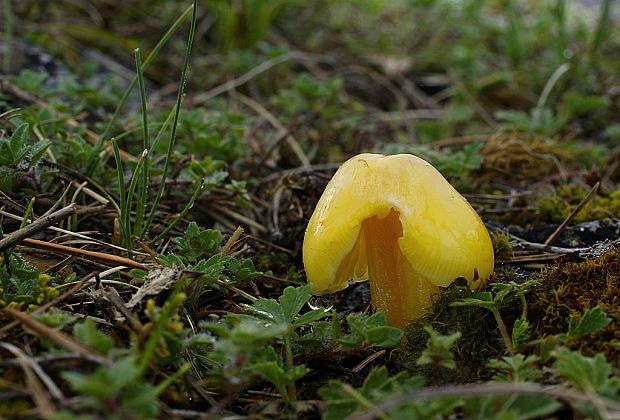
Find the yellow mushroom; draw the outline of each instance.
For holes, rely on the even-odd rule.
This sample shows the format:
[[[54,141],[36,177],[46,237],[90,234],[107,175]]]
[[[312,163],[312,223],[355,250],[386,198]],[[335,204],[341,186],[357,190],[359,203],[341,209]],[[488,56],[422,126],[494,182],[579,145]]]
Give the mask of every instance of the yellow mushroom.
[[[464,197],[459,194],[435,168],[421,158],[406,154],[387,156],[375,154],[360,154],[346,161],[337,171],[321,197],[306,229],[303,246],[303,259],[308,281],[312,286],[314,294],[323,294],[343,290],[353,281],[370,280],[372,306],[377,310],[384,312],[390,325],[404,328],[408,320],[419,318],[430,305],[432,295],[441,287],[448,287],[456,278],[465,278],[473,290],[479,288],[492,272],[494,261],[492,245],[488,232],[477,214]]]

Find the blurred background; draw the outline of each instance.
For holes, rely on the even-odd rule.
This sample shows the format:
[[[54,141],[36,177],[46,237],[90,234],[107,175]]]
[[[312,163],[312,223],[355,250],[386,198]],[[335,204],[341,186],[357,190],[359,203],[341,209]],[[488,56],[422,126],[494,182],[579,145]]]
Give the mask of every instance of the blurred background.
[[[178,185],[226,170],[230,177],[220,194],[206,202],[202,213],[231,229],[235,225],[213,209],[213,205],[232,206],[263,227],[251,226],[256,234],[263,229],[282,236],[282,224],[295,224],[295,235],[303,233],[303,224],[335,165],[355,153],[371,151],[386,153],[413,152],[432,162],[463,193],[508,193],[525,190],[533,197],[513,199],[510,204],[525,211],[507,214],[511,224],[530,220],[559,223],[598,179],[608,203],[592,206],[596,214],[583,213],[581,217],[588,220],[620,212],[620,199],[614,198],[619,174],[620,36],[611,0],[199,0],[197,20],[173,160]],[[150,123],[160,128],[174,103],[188,43],[188,0],[3,1],[2,63],[5,74],[11,74],[11,87],[44,101],[45,106],[27,107],[5,89],[0,104],[6,108],[21,107],[21,120],[43,127],[43,137],[64,139],[50,148],[59,164],[68,163],[80,170],[87,168],[93,147],[135,73],[134,49],[139,47],[143,62],[153,52],[152,61],[144,70]],[[139,91],[134,90],[108,135],[122,138],[121,147],[131,157],[141,152]],[[115,178],[113,168],[102,165],[90,175],[108,185]],[[285,171],[299,169],[327,170],[311,177],[291,178]],[[247,203],[271,203],[277,190],[281,214],[267,206],[261,211]],[[163,155],[166,138],[153,147]],[[77,122],[68,131],[63,117]]]

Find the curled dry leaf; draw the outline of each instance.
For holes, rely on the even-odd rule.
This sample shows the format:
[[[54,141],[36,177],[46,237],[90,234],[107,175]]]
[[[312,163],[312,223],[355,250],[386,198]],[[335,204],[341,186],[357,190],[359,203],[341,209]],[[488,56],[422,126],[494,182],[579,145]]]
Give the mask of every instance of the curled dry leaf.
[[[179,268],[161,268],[161,269],[152,269],[145,278],[144,284],[142,286],[132,297],[126,305],[127,308],[131,310],[146,298],[153,296],[158,295],[163,291],[168,290],[176,284],[182,274],[183,270]]]

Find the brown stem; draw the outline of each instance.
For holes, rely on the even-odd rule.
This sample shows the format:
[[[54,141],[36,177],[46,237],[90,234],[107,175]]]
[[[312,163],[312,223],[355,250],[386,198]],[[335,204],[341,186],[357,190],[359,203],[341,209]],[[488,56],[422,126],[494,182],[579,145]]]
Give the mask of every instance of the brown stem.
[[[2,239],[0,241],[0,252],[13,246],[35,234],[75,213],[76,209],[75,202],[65,207],[46,216],[40,218],[34,222],[22,228],[7,235]]]

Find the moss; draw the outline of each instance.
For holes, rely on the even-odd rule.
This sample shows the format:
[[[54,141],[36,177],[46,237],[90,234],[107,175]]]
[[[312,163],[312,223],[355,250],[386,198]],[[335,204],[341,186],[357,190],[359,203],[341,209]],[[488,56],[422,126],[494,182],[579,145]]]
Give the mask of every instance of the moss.
[[[513,256],[513,247],[510,241],[510,237],[507,233],[498,231],[491,232],[491,239],[495,257],[496,260],[509,259]]]
[[[540,218],[541,222],[561,223],[585,197],[589,191],[589,187],[579,184],[564,184],[556,187],[553,194],[542,195],[534,200],[533,205],[539,209]],[[607,195],[601,194],[595,196],[574,216],[573,223],[579,223],[606,217],[620,217],[620,188],[617,189]]]
[[[454,285],[446,291],[438,294],[429,312],[424,318],[410,323],[406,332],[406,342],[399,350],[400,361],[403,367],[415,373],[431,377],[431,369],[426,366],[416,366],[416,361],[426,346],[428,335],[422,328],[426,325],[430,325],[439,333],[445,335],[458,331],[462,332],[462,337],[458,340],[453,348],[456,366],[455,370],[442,369],[437,379],[438,383],[462,383],[473,382],[490,379],[493,373],[485,367],[488,359],[500,357],[506,350],[503,343],[495,320],[491,312],[483,308],[471,307],[454,307],[449,305],[473,294],[467,287]],[[502,316],[508,325],[512,324],[521,311],[520,304],[503,305]],[[511,280],[518,281],[517,276],[513,271],[498,271],[492,276],[491,282],[507,282]]]
[[[3,418],[18,418],[24,414],[24,413],[33,408],[29,402],[24,399],[16,399],[11,401],[7,401],[0,403],[0,415]]]
[[[620,337],[620,250],[614,248],[601,256],[578,261],[561,261],[533,276],[541,283],[526,294],[531,341],[566,332],[570,316],[578,316],[587,310],[599,305],[613,321],[599,333],[568,342],[567,346],[590,357],[601,351],[614,366],[618,366],[617,348]],[[440,335],[460,331],[463,335],[453,348],[457,367],[454,371],[443,369],[437,379],[437,384],[473,382],[490,379],[493,373],[485,367],[490,358],[496,358],[506,354],[496,323],[491,313],[485,309],[473,307],[451,307],[451,303],[472,295],[468,288],[460,285],[454,285],[437,296],[431,308],[425,317],[409,324],[406,334],[407,339],[398,350],[399,362],[401,366],[416,374],[421,374],[429,378],[432,374],[430,368],[416,365],[416,361],[425,348],[428,336],[423,327],[430,324]],[[518,299],[506,301],[500,310],[502,317],[509,329],[520,315],[521,309]],[[491,283],[515,281],[520,282],[527,278],[508,270],[499,270],[490,278]]]
[[[601,256],[580,261],[559,262],[539,274],[541,286],[532,291],[528,298],[529,318],[531,324],[533,339],[566,332],[568,328],[568,320],[571,315],[580,315],[586,310],[598,305],[612,318],[612,322],[600,332],[593,335],[573,340],[567,344],[573,349],[579,350],[584,354],[590,356],[600,352],[604,353],[614,365],[619,365],[615,343],[620,337],[620,250],[614,249]]]
[[[525,226],[538,226],[542,224],[561,224],[566,218],[588,193],[591,187],[582,183],[569,183],[554,186],[549,184],[539,185],[532,189],[534,193],[528,197],[520,197],[502,212],[497,209],[487,213],[486,220],[493,220],[505,224]],[[610,192],[600,192],[591,198],[572,220],[572,225],[588,221],[611,217],[620,218],[620,187]]]
[[[501,131],[488,138],[480,153],[483,159],[481,178],[486,181],[506,180],[512,182],[531,183],[551,175],[557,171],[557,162],[570,161],[573,157],[568,153],[560,150],[557,146],[557,139],[546,138],[540,135]]]

